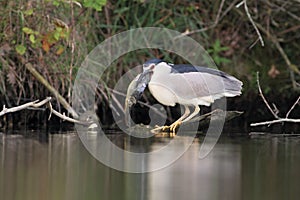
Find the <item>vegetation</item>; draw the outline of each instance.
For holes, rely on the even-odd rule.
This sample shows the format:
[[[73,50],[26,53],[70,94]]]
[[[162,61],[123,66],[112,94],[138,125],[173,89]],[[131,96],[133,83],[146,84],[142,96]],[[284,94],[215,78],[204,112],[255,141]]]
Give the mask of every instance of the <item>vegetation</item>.
[[[28,62],[71,104],[72,83],[76,77],[76,73],[86,55],[98,44],[113,35],[132,28],[153,26],[164,27],[179,31],[199,41],[208,51],[222,70],[235,75],[244,81],[244,97],[246,101],[257,89],[255,79],[256,71],[260,71],[261,77],[261,84],[266,95],[290,96],[294,97],[299,87],[299,65],[300,43],[299,26],[300,18],[299,14],[300,4],[297,0],[288,1],[280,0],[248,1],[244,1],[249,13],[239,1],[210,0],[206,1],[154,0],[50,0],[37,1],[33,0],[24,1],[20,0],[2,0],[0,10],[1,21],[0,26],[0,104],[10,107],[25,102],[37,99],[43,99],[48,96],[54,96],[30,72],[25,66]],[[106,95],[121,75],[125,73],[131,66],[136,66],[151,56],[169,58],[166,54],[156,50],[140,52],[137,56],[129,54],[118,60],[105,74],[105,85],[100,85],[101,95],[107,101],[110,95]],[[265,46],[260,43],[258,33],[260,34]],[[61,109],[60,105],[57,101],[56,108]],[[255,24],[251,23],[250,15]],[[109,106],[103,102],[102,106]]]

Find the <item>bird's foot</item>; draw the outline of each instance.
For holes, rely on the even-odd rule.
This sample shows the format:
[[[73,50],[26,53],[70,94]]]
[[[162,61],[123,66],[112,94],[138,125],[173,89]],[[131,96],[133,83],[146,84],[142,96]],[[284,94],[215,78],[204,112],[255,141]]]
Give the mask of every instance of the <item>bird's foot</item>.
[[[180,121],[176,122],[175,122],[169,126],[160,126],[155,128],[150,131],[153,133],[169,133],[170,138],[171,137],[174,137],[176,134],[176,132],[178,128],[182,122]]]
[[[169,132],[169,126],[156,126],[155,128],[150,131],[153,133],[157,133],[164,132],[162,133]]]
[[[169,126],[170,130],[170,133],[173,133],[175,135],[176,132],[179,127],[182,123],[182,121],[176,121]]]
[[[152,130],[163,132],[168,132],[170,136],[170,137],[174,137],[175,136],[177,131],[179,127],[182,123],[182,121],[177,121],[175,122],[169,126],[165,126],[159,127],[155,129]]]

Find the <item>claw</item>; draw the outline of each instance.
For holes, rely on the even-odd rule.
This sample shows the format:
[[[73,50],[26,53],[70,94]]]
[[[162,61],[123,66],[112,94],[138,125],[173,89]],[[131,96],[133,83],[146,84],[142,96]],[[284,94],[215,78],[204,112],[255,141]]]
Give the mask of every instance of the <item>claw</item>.
[[[151,132],[154,133],[169,132],[170,129],[169,126],[156,126],[156,128],[152,129]]]
[[[162,128],[161,126],[161,131],[164,132],[168,131],[169,129],[170,131],[170,126],[163,126]]]
[[[151,130],[151,132],[156,133],[161,132],[165,133],[163,132],[169,132],[170,137],[175,137],[176,133],[176,132],[178,128],[182,123],[182,121],[177,121],[175,122],[169,126],[165,126],[157,127]]]
[[[174,123],[170,125],[170,132],[173,132],[175,134],[177,129],[182,123],[182,121],[178,121],[174,122]]]

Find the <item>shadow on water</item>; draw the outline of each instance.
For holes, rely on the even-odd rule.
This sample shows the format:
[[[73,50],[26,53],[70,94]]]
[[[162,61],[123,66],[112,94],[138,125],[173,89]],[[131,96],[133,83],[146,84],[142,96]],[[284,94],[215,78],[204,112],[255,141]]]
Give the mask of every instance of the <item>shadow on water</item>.
[[[8,135],[0,134],[0,199],[6,200],[15,199],[29,200],[66,199],[105,199],[109,200],[118,199],[162,199],[166,200],[170,199],[205,199],[209,200],[220,199],[298,199],[300,192],[298,188],[300,184],[300,138],[281,137],[257,138],[252,139],[243,137],[236,138],[222,137],[213,150],[205,159],[199,160],[199,149],[203,138],[196,138],[193,144],[183,156],[170,166],[154,172],[141,174],[133,174],[120,172],[105,166],[92,157],[84,147],[75,132],[61,135],[49,135],[48,142],[41,142],[32,138],[25,138],[19,135]],[[122,134],[110,135],[110,138],[122,146],[125,140]],[[157,140],[151,140],[147,146],[154,149],[159,147],[163,144]],[[172,139],[164,138],[165,142]]]

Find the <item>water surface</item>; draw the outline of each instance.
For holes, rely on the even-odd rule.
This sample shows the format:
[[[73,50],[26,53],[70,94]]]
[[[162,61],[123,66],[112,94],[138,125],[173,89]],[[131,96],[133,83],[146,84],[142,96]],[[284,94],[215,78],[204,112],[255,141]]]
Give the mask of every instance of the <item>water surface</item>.
[[[139,174],[133,174],[120,172],[105,166],[92,157],[82,144],[76,133],[49,135],[45,142],[34,138],[26,138],[20,135],[8,135],[0,134],[0,199],[7,200],[13,199],[32,200],[86,199],[90,200],[97,199],[111,200],[118,199],[151,199],[176,200],[182,199],[213,200],[226,199],[230,200],[251,199],[299,199],[300,195],[300,137],[259,137],[255,138],[243,137],[222,137],[213,150],[205,159],[199,159],[199,149],[203,138],[197,138],[189,149],[183,156],[170,166],[154,172]],[[109,135],[121,145],[126,142],[121,134]],[[163,144],[158,140],[151,140],[147,148],[158,148]],[[163,140],[171,140],[169,137]]]

